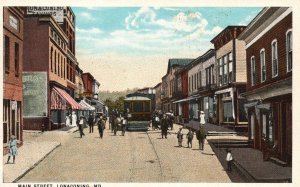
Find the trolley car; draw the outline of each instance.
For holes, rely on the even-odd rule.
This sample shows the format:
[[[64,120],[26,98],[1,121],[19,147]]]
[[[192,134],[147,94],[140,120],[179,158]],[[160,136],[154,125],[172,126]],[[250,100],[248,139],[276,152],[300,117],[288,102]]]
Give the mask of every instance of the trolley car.
[[[146,97],[138,96],[129,96],[131,97],[126,97],[124,100],[124,109],[125,111],[129,111],[128,116],[127,130],[146,130],[147,132],[149,125],[150,127],[151,113],[152,113],[151,108],[151,99],[150,99]]]

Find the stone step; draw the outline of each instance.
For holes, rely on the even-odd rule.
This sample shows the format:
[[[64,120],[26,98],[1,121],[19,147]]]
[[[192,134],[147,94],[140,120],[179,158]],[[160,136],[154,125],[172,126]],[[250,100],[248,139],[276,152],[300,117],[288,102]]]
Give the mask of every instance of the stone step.
[[[217,136],[215,135],[221,136],[236,135],[238,134],[235,132],[229,132],[215,131],[208,131],[207,134],[209,136]]]
[[[274,157],[270,157],[270,161],[278,165],[283,166],[283,167],[288,165],[287,162],[282,161]]]

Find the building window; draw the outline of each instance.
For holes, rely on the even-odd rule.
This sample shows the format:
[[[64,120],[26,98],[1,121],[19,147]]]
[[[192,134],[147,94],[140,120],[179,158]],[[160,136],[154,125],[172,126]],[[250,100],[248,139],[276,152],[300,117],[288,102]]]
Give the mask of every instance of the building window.
[[[228,83],[231,83],[233,80],[233,61],[232,63],[233,60],[231,51],[228,55],[228,69],[229,67],[228,73],[229,71],[228,76]]]
[[[251,58],[251,85],[254,86],[256,82],[256,78],[255,63],[255,58],[253,55]]]
[[[188,85],[189,89],[190,92],[191,90],[191,85],[190,87],[191,83],[191,79],[190,81],[191,78],[189,77]]]
[[[263,48],[260,52],[260,57],[261,71],[261,82],[264,82],[266,79],[266,71],[265,56],[265,51]]]
[[[19,75],[19,44],[17,43],[15,43],[15,76],[18,77]]]
[[[274,40],[272,43],[272,77],[274,77],[278,76],[278,53],[277,40]]]
[[[287,60],[287,72],[293,71],[292,70],[292,32],[293,31],[289,30],[286,35],[286,44]]]
[[[223,83],[222,79],[223,81],[223,69],[222,62],[221,58],[219,59],[218,59],[219,73],[219,84],[221,87]]]
[[[58,76],[60,76],[60,54],[58,52],[58,66],[57,73],[58,71]]]
[[[5,64],[5,72],[9,73],[10,67],[10,40],[8,36],[5,36],[4,42],[5,48],[4,58]]]
[[[227,84],[228,82],[227,83],[228,79],[227,80],[228,76],[227,78],[228,69],[227,66],[228,68],[227,64],[228,66],[228,56],[227,55],[223,57],[224,67],[224,84]]]
[[[53,49],[51,46],[50,57],[50,62],[51,72],[53,72]],[[51,29],[51,31],[52,31],[52,30]]]
[[[61,68],[60,66],[61,72],[61,77],[63,77],[63,56],[61,56],[61,60],[60,64]]]
[[[54,72],[56,75],[57,71],[57,60],[56,55],[57,57],[56,52],[56,51],[55,49],[54,56]]]
[[[250,139],[253,140],[254,138],[254,134],[255,136],[254,132],[255,134],[254,127],[255,121],[254,117],[254,113],[251,113],[250,118],[250,124],[251,132],[250,130],[251,135],[250,133]]]

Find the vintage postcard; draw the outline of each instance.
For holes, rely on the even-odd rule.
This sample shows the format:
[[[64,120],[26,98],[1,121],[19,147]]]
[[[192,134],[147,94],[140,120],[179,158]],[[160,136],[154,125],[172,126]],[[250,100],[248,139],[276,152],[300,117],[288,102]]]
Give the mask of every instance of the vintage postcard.
[[[5,2],[1,6],[2,24],[1,60],[3,64],[2,77],[1,122],[3,161],[1,166],[2,186],[35,187],[95,187],[119,185],[204,185],[240,183],[295,183],[296,152],[295,124],[295,88],[292,84],[294,73],[298,69],[293,63],[297,58],[295,52],[298,40],[294,33],[300,4],[294,3],[265,4],[261,1],[255,2],[246,1],[182,2],[117,2],[105,3],[101,1],[47,2],[39,3],[34,1],[29,3]]]

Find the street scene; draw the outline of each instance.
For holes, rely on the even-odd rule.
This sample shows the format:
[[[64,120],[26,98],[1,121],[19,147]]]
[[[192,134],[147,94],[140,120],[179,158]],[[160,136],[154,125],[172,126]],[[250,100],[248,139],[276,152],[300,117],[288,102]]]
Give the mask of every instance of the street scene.
[[[119,183],[292,183],[293,155],[292,119],[293,27],[293,7],[104,7],[38,6],[3,6],[3,128],[3,183],[79,183],[88,182]]]

